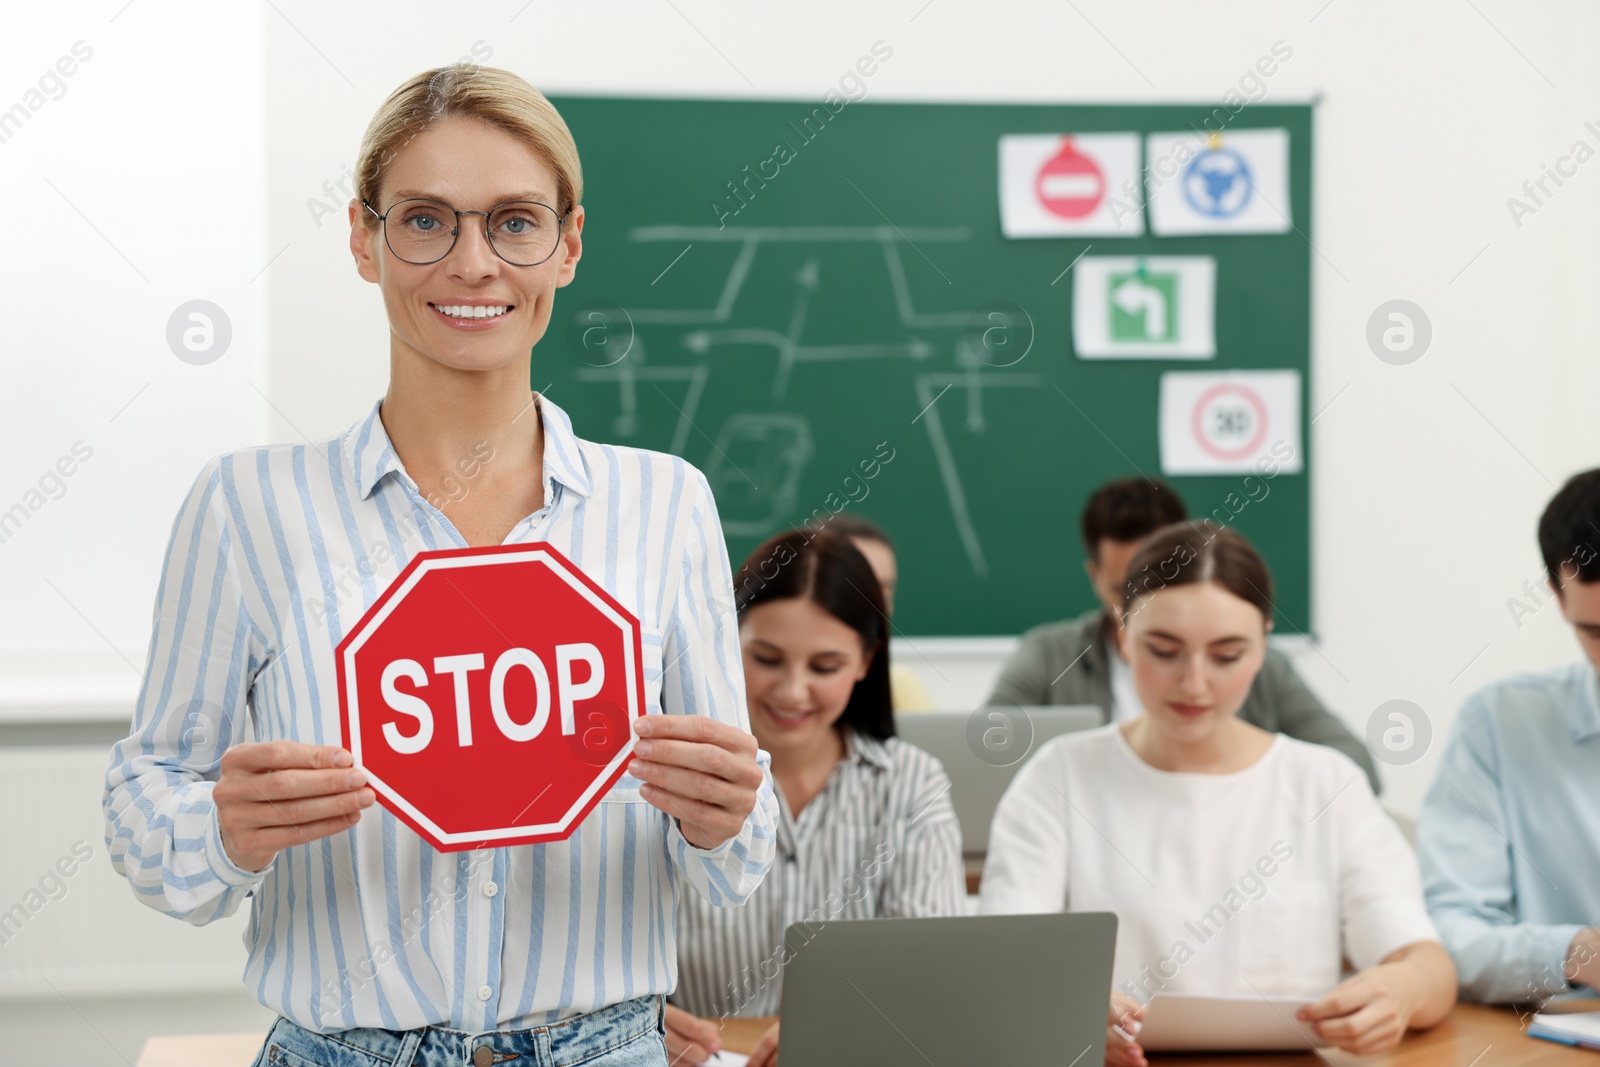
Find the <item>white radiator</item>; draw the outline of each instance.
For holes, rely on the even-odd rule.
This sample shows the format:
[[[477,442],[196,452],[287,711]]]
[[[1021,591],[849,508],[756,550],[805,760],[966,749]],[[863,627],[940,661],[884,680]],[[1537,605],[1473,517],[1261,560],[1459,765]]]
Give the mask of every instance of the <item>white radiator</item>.
[[[130,885],[113,870],[105,847],[101,800],[109,746],[14,746],[0,747],[0,971],[0,999],[69,996],[75,993],[147,993],[155,991],[209,991],[241,987],[248,902],[234,915],[199,928],[157,912],[137,900]]]

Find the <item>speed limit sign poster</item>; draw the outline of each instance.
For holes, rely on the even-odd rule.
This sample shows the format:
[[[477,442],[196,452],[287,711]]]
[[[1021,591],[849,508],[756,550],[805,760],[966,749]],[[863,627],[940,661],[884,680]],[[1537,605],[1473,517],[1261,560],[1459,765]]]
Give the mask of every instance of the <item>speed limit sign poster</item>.
[[[1160,451],[1162,472],[1169,475],[1248,473],[1258,471],[1258,461],[1267,456],[1278,473],[1300,473],[1303,467],[1301,436],[1301,375],[1293,370],[1244,372],[1174,372],[1163,374],[1160,384]]]

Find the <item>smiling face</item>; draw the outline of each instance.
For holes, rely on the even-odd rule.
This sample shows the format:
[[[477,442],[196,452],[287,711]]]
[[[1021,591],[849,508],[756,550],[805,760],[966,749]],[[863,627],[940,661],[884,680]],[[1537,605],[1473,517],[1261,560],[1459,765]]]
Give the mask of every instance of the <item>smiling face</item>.
[[[362,277],[381,286],[396,351],[459,370],[480,371],[527,363],[533,346],[543,337],[550,319],[555,290],[571,283],[581,251],[582,207],[574,208],[563,229],[555,252],[541,264],[517,267],[500,258],[487,242],[484,216],[464,216],[456,243],[442,260],[425,266],[397,259],[384,242],[382,226],[358,200],[350,206],[352,229],[350,246]],[[500,129],[475,118],[457,116],[438,123],[402,146],[384,171],[377,211],[385,214],[398,201],[417,196],[438,199],[459,210],[485,211],[509,200],[533,200],[561,210],[555,173],[529,146]],[[464,319],[441,312],[440,307],[499,306],[509,309],[496,317]],[[399,214],[390,216],[389,223],[400,224]]]
[[[1241,708],[1263,663],[1269,626],[1259,609],[1211,580],[1162,588],[1135,601],[1119,634],[1124,655],[1128,659],[1134,687],[1155,730],[1176,744],[1191,744],[1205,740]]]
[[[828,734],[843,714],[856,683],[865,676],[871,663],[858,632],[806,597],[767,601],[743,610],[739,625],[751,728],[761,747],[777,757],[827,751],[832,742]]]

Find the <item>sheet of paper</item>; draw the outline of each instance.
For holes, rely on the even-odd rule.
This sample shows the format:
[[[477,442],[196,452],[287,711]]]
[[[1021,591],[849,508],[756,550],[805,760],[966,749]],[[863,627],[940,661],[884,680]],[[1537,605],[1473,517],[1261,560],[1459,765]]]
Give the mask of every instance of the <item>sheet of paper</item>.
[[[1228,130],[1211,137],[1194,130],[1149,134],[1146,144],[1146,169],[1151,231],[1160,236],[1239,233],[1282,233],[1290,230],[1292,216],[1289,195],[1289,132],[1285,129]]]
[[[1265,371],[1169,372],[1161,376],[1159,408],[1161,470],[1166,475],[1248,473],[1298,473],[1304,468],[1301,435],[1301,377],[1296,370]]]
[[[1310,1048],[1322,1044],[1307,1025],[1296,1020],[1297,1011],[1315,1002],[1312,998],[1229,994],[1213,995],[1157,993],[1152,997],[1136,1037],[1141,1046],[1150,1051],[1259,1050]]]
[[[1534,1015],[1529,1033],[1576,1042],[1587,1047],[1600,1047],[1600,1012],[1561,1014],[1541,1013]]]
[[[1009,134],[999,137],[999,185],[1002,234],[1008,238],[1076,237],[1081,236],[1136,237],[1144,234],[1144,217],[1139,195],[1139,136],[1128,133],[1049,134]]]
[[[1083,256],[1074,267],[1072,322],[1074,350],[1078,358],[1213,358],[1216,354],[1214,326],[1216,260],[1209,256]]]
[[[730,1051],[723,1051],[714,1055],[705,1062],[705,1067],[744,1067],[748,1062],[748,1056]]]

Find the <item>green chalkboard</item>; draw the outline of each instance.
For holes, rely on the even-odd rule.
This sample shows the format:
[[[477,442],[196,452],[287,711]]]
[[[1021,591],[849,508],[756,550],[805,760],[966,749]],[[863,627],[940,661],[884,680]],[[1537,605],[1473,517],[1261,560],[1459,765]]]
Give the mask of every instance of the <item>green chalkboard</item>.
[[[901,577],[894,623],[902,635],[1006,635],[1092,606],[1076,529],[1086,494],[1108,478],[1161,473],[1157,425],[1159,376],[1169,370],[1292,369],[1301,373],[1301,427],[1309,428],[1312,107],[1249,105],[1227,127],[1289,130],[1291,231],[1276,234],[1006,240],[1000,232],[997,143],[1003,133],[1162,132],[1218,123],[1214,107],[851,103],[836,112],[817,102],[552,97],[574,134],[584,165],[584,251],[574,284],[560,292],[547,336],[535,349],[531,383],[569,411],[581,436],[681,454],[709,476],[735,567],[767,536],[849,499],[897,540]],[[1070,264],[1092,244],[1092,255],[1210,255],[1216,258],[1216,359],[1080,360],[1072,349]],[[1278,633],[1310,631],[1310,434],[1302,430],[1303,473],[1278,475],[1233,521],[1264,552],[1278,584]],[[973,316],[999,300],[1024,311],[1033,341],[1024,358],[1005,368],[972,356]],[[1227,514],[1247,497],[1238,475],[1169,478],[1195,514]]]

